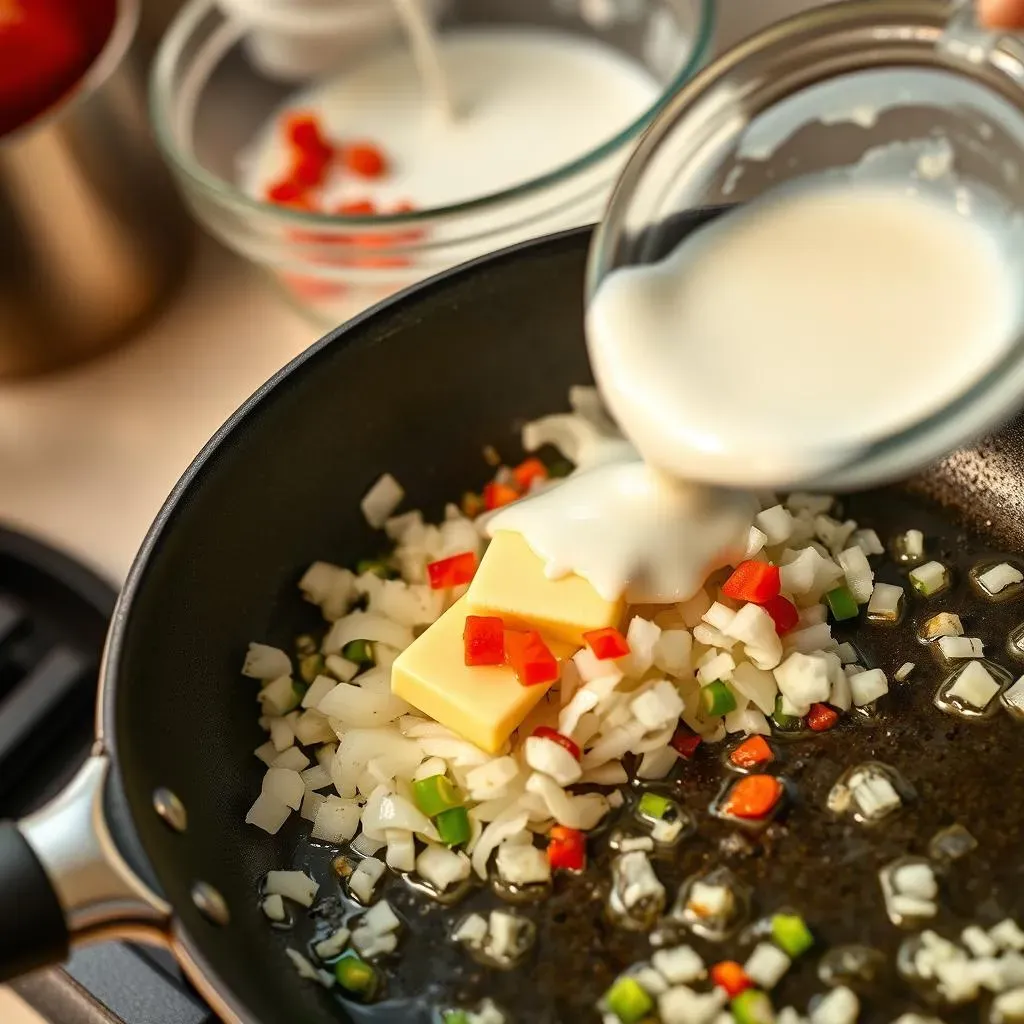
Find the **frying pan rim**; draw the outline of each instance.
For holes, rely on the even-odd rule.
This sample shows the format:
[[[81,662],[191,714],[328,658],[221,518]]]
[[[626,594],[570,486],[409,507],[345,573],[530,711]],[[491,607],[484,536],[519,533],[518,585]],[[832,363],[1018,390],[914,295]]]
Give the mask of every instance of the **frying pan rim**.
[[[176,513],[222,446],[237,434],[257,410],[278,393],[309,362],[319,358],[333,345],[360,345],[359,335],[367,323],[450,285],[452,280],[525,253],[585,242],[588,251],[595,225],[584,225],[520,242],[442,271],[379,302],[320,337],[271,376],[231,414],[204,445],[176,482],[151,524],[131,564],[113,611],[100,666],[96,718],[96,736],[111,765],[107,784],[120,787],[131,819],[109,824],[117,846],[125,846],[124,828],[131,826],[133,844],[149,858],[147,849],[134,824],[138,809],[133,806],[122,783],[115,725],[119,691],[117,677],[125,646],[132,609],[156,553],[171,529]],[[235,993],[210,965],[202,950],[203,944],[187,930],[173,910],[164,935],[184,971],[216,1011],[244,1024],[256,1024],[261,1018],[237,999]]]

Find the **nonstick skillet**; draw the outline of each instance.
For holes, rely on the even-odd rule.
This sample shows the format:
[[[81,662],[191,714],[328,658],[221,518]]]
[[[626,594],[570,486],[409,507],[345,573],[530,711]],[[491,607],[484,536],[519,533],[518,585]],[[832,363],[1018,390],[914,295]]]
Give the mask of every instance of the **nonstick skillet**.
[[[258,882],[270,867],[307,866],[331,888],[329,852],[310,847],[297,820],[274,839],[242,823],[262,775],[253,687],[238,675],[250,639],[289,647],[295,635],[316,626],[315,611],[297,599],[295,583],[307,564],[322,557],[345,565],[378,552],[381,542],[359,514],[358,499],[384,469],[396,474],[414,506],[440,515],[445,502],[488,476],[480,451],[488,443],[513,458],[522,421],[564,407],[568,385],[590,380],[582,336],[583,273],[589,233],[581,230],[518,247],[435,278],[328,335],[277,375],[238,411],[201,453],[169,498],[132,569],[115,613],[103,667],[95,752],[74,785],[54,804],[29,820],[0,828],[0,975],[7,977],[64,958],[70,944],[116,936],[168,943],[199,991],[224,1019],[271,1024],[356,1020],[427,1021],[434,1003],[492,995],[518,1021],[587,1021],[597,997],[619,970],[650,953],[644,936],[616,931],[604,919],[600,869],[584,879],[561,879],[550,902],[530,908],[541,934],[534,958],[526,969],[503,974],[469,965],[445,940],[453,912],[429,905],[395,880],[388,893],[408,924],[384,1005],[365,1011],[299,979],[282,953],[304,935],[272,930],[258,908]],[[980,846],[944,878],[944,924],[1024,912],[1018,837],[1024,811],[1019,726],[1005,714],[978,725],[944,717],[929,705],[940,671],[923,656],[918,680],[897,692],[883,719],[851,721],[834,733],[787,748],[800,799],[762,841],[735,843],[720,825],[709,825],[660,869],[670,887],[704,864],[726,862],[758,895],[804,908],[826,945],[857,941],[878,948],[890,965],[903,935],[885,919],[873,867],[906,851],[921,853],[938,828],[962,820]],[[1014,425],[982,446],[958,453],[913,484],[846,499],[846,512],[885,535],[914,525],[925,531],[931,552],[957,568],[955,586],[942,608],[961,612],[996,660],[1020,674],[1004,638],[1024,617],[1024,602],[987,605],[967,585],[967,569],[984,556],[1020,549],[1024,517],[1024,441]],[[917,790],[918,801],[892,827],[869,834],[821,814],[824,794],[844,766],[876,756],[897,766]],[[681,800],[699,814],[716,787],[721,766],[712,756],[695,762],[679,784]],[[912,1003],[907,987],[883,969],[863,1019],[890,1021]],[[902,627],[871,635],[873,662],[892,672],[912,644],[913,614]],[[800,1006],[820,987],[810,961],[786,981],[785,1001]],[[945,1020],[975,1019],[971,1006]]]

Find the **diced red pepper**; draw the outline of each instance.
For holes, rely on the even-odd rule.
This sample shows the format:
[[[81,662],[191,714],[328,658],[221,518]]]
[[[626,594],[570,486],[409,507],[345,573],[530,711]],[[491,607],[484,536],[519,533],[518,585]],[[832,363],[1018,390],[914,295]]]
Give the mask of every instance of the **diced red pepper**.
[[[724,813],[740,819],[757,820],[768,816],[782,797],[783,789],[782,784],[773,776],[765,774],[748,775],[734,784],[723,803],[721,808]]]
[[[778,567],[767,563],[754,560],[747,560],[740,563],[722,587],[722,593],[732,599],[762,604],[780,594],[780,573]]]
[[[297,182],[291,179],[284,179],[268,187],[265,196],[268,201],[282,205],[292,205],[304,203],[306,189]]]
[[[616,659],[627,655],[630,651],[630,647],[625,637],[619,630],[613,627],[608,627],[583,633],[583,640],[590,648],[596,658],[600,660]]]
[[[760,735],[752,735],[745,740],[730,753],[730,761],[738,767],[748,769],[768,763],[774,760],[774,755],[767,741]]]
[[[578,872],[584,870],[586,865],[586,841],[584,833],[575,829],[556,825],[550,829],[547,851],[547,858],[551,868]]]
[[[577,744],[570,738],[550,727],[544,726],[538,726],[533,731],[532,735],[541,738],[547,739],[560,745],[567,751],[577,760],[581,760],[581,751]]]
[[[302,151],[294,155],[290,169],[290,179],[306,189],[318,187],[323,183],[326,177],[330,162],[330,154],[324,154]]]
[[[427,564],[427,571],[430,585],[432,589],[446,589],[469,583],[472,579],[476,569],[477,561],[476,554],[472,550],[455,555]]]
[[[465,619],[464,634],[464,658],[466,666],[491,666],[504,664],[505,657],[504,636],[504,624],[500,617],[469,615]]]
[[[351,200],[340,203],[335,212],[345,216],[369,216],[377,214],[377,209],[376,204],[369,198],[365,199]]]
[[[539,458],[529,457],[513,469],[513,473],[517,485],[522,492],[527,492],[534,481],[547,479],[548,473],[546,466]]]
[[[730,999],[734,998],[747,989],[751,987],[753,983],[740,964],[733,961],[725,961],[715,964],[711,969],[710,974],[713,984],[723,989]]]
[[[799,618],[799,612],[795,605],[783,596],[779,595],[763,603],[763,608],[771,617],[775,624],[776,631],[780,637],[791,631],[797,625]]]
[[[351,172],[365,178],[377,178],[383,176],[387,171],[387,163],[385,158],[378,147],[370,143],[356,143],[344,147],[342,154],[343,165]]]
[[[493,481],[485,485],[483,492],[484,507],[489,511],[502,507],[515,501],[521,496],[516,489],[507,485]]]
[[[286,118],[284,125],[284,132],[288,142],[298,150],[308,153],[331,153],[332,146],[323,134],[319,120],[314,114],[306,113],[293,113]]]
[[[683,728],[677,729],[670,742],[671,747],[681,756],[687,759],[691,759],[702,741],[701,737]]]
[[[811,705],[806,718],[807,725],[812,731],[819,732],[828,731],[836,725],[839,719],[838,711],[822,703],[816,703]]]
[[[534,631],[523,632],[506,630],[504,639],[507,664],[512,667],[520,683],[525,686],[541,685],[555,681],[559,675],[559,663],[538,632]]]

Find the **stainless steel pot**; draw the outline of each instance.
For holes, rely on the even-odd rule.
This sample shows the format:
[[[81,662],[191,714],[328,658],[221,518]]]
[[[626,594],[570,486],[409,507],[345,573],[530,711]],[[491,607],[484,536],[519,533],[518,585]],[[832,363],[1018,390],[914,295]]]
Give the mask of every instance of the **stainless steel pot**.
[[[105,48],[73,92],[57,106],[0,141],[0,376],[23,376],[52,370],[94,355],[123,339],[169,290],[183,265],[189,225],[151,138],[145,107],[144,63],[138,34],[139,0],[118,0],[117,21]]]

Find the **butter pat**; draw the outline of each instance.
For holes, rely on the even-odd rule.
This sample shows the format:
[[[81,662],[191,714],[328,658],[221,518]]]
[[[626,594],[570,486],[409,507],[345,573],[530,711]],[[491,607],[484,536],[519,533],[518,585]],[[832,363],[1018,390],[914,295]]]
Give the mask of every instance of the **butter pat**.
[[[507,628],[538,630],[545,636],[579,647],[584,645],[583,633],[620,624],[624,609],[623,600],[609,601],[601,597],[588,581],[574,574],[554,580],[545,577],[544,561],[534,553],[523,536],[516,532],[499,530],[490,542],[467,593],[466,598],[476,614],[501,616]]]
[[[464,596],[397,657],[391,668],[391,691],[422,712],[489,753],[498,753],[512,733],[545,695],[552,685],[521,686],[511,668],[504,666],[466,666],[464,662],[464,628],[467,615],[479,613]],[[550,645],[560,661],[569,656],[570,651],[562,645]]]

